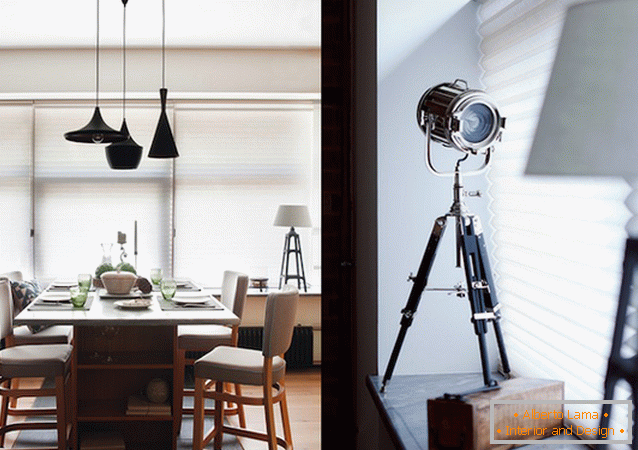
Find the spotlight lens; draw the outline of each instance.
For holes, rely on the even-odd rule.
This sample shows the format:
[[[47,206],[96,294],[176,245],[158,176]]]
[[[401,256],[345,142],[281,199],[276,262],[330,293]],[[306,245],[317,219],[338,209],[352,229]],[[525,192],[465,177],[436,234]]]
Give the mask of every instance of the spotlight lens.
[[[97,144],[99,144],[103,142],[104,138],[104,134],[100,133],[96,133],[92,135],[92,141]]]
[[[467,141],[473,143],[478,143],[487,139],[490,135],[494,127],[494,115],[491,109],[484,104],[480,103],[474,103],[465,108],[460,117],[460,132],[462,137]]]

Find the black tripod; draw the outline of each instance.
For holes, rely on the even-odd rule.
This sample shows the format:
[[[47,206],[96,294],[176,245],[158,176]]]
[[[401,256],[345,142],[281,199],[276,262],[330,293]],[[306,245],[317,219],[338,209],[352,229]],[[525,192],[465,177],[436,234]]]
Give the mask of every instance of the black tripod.
[[[301,282],[303,282],[304,291],[307,292],[307,288],[299,235],[292,226],[290,230],[287,234],[286,233],[279,281],[279,289],[281,289],[282,285],[287,283],[289,279],[296,279],[297,281],[298,289],[301,289]],[[290,257],[291,252],[294,254],[296,270],[296,275],[292,275],[289,271]]]
[[[461,183],[460,164],[468,157],[457,160],[454,172],[454,199],[451,209],[447,214],[436,219],[420,266],[416,277],[409,277],[413,284],[406,306],[402,311],[401,327],[390,358],[382,383],[381,392],[385,390],[386,384],[390,380],[408,329],[412,323],[423,291],[426,289],[428,277],[434,261],[440,240],[446,227],[448,218],[454,217],[456,222],[456,236],[457,268],[462,260],[466,278],[466,288],[457,290],[460,296],[468,295],[472,313],[471,319],[478,339],[485,387],[475,391],[495,389],[499,384],[492,378],[485,338],[488,329],[487,322],[493,322],[498,347],[504,372],[509,375],[510,370],[499,322],[500,314],[490,267],[479,218],[467,213],[466,208],[461,199],[464,190]]]
[[[627,339],[625,328],[632,325],[627,323],[631,313],[635,293],[636,277],[636,270],[638,266],[638,238],[627,238],[623,267],[623,273],[620,292],[619,301],[611,350],[604,385],[604,400],[613,400],[616,384],[621,380],[625,380],[631,389],[634,408],[638,400],[638,354],[624,355],[621,350]],[[603,406],[599,429],[607,429],[609,425],[612,405],[606,402]],[[628,414],[632,414],[632,431],[629,438],[633,437],[631,450],[638,450],[638,442],[636,438],[638,431],[638,424],[636,420],[636,413],[629,408]]]

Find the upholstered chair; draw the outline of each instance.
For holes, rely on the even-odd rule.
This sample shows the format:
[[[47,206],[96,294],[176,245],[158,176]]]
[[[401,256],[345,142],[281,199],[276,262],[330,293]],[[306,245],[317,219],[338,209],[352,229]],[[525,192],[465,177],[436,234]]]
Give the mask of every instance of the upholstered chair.
[[[213,439],[215,449],[220,449],[224,433],[267,441],[269,450],[275,450],[278,444],[287,449],[292,449],[292,436],[288,413],[284,380],[286,363],[283,356],[291,344],[299,296],[298,290],[291,286],[284,286],[284,290],[272,292],[268,295],[264,323],[264,338],[262,351],[228,346],[218,346],[194,363],[195,374],[193,450],[201,450]],[[256,405],[261,405],[265,408],[266,433],[248,430],[243,426],[236,428],[224,423],[225,407],[226,403]],[[259,397],[231,393],[224,389],[224,383],[260,386],[264,393]],[[206,397],[215,401],[215,413],[214,427],[208,434],[204,434],[204,404]],[[284,439],[278,437],[275,428],[274,403],[279,403],[283,427]]]
[[[0,419],[0,446],[4,447],[5,436],[7,432],[27,429],[57,429],[57,450],[67,450],[71,424],[67,404],[71,392],[69,382],[73,347],[69,344],[43,344],[41,345],[27,345],[11,346],[0,350],[0,396],[1,400]],[[41,421],[25,421],[8,424],[9,406],[10,399],[20,397],[50,397],[55,396],[56,408],[13,409],[10,415],[29,416],[48,416],[55,415],[55,422],[49,418]],[[0,277],[0,337],[7,342],[13,341],[13,304],[9,279]],[[10,383],[14,378],[37,378],[54,379],[54,388],[26,389],[17,388]]]
[[[60,344],[71,344],[73,337],[73,327],[69,325],[55,325],[46,327],[36,332],[24,324],[13,328],[13,334],[5,343],[6,346],[23,345]],[[24,283],[23,275],[21,271],[12,271],[0,275],[0,277],[7,278],[12,282],[17,283]],[[10,400],[10,408],[17,408],[17,397]],[[19,385],[19,378],[12,379],[12,387],[17,388]]]
[[[183,396],[193,396],[193,389],[184,389],[184,371],[187,366],[192,366],[195,360],[190,354],[200,355],[207,352],[220,345],[237,346],[239,324],[230,327],[221,325],[182,325],[178,327],[178,366],[182,367],[175,384],[178,395],[177,403],[175,409],[177,429],[178,434],[181,427],[181,420],[184,413],[192,414],[192,408],[183,408]],[[233,271],[224,271],[220,301],[238,317],[242,318],[248,287],[248,275]],[[239,414],[240,422],[245,425],[244,408],[238,407],[232,412]],[[234,387],[240,390],[239,386]]]
[[[69,325],[56,325],[45,328],[35,333],[25,325],[15,326],[13,332],[13,341],[11,344],[19,345],[36,344],[66,344],[72,342],[73,332],[73,327]],[[23,282],[23,275],[21,271],[12,271],[0,275],[0,277],[7,278],[11,281],[16,282]]]

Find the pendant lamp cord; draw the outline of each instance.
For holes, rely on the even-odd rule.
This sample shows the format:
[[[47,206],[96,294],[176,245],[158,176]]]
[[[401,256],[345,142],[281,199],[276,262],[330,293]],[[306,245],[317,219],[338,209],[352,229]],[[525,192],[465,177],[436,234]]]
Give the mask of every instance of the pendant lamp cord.
[[[101,17],[99,12],[100,8],[100,4],[99,0],[97,0],[97,11],[96,42],[96,108],[99,104],[99,59],[100,61],[99,54],[99,44],[100,40],[99,38],[100,22],[99,18]]]
[[[165,16],[165,0],[162,0],[162,19],[163,17],[162,24],[163,22],[162,29],[162,88],[165,88],[165,33],[166,23]]]
[[[125,115],[126,107],[126,6],[127,2],[126,0],[122,0],[123,6],[124,6],[123,11],[123,52],[122,50],[123,58],[123,119],[127,116]]]

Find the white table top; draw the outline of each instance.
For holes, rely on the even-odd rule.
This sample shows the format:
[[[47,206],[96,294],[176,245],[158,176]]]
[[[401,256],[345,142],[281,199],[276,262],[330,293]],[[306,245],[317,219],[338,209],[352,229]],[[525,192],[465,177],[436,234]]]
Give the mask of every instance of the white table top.
[[[89,295],[94,297],[89,310],[73,309],[67,309],[55,310],[51,308],[44,310],[30,310],[26,308],[17,315],[14,320],[14,325],[139,325],[171,325],[194,324],[221,324],[232,325],[240,323],[238,317],[216,300],[223,309],[208,309],[193,307],[188,307],[178,310],[162,310],[158,301],[159,293],[153,293],[151,306],[146,309],[122,309],[115,305],[115,300],[96,297],[96,292],[90,292]]]

